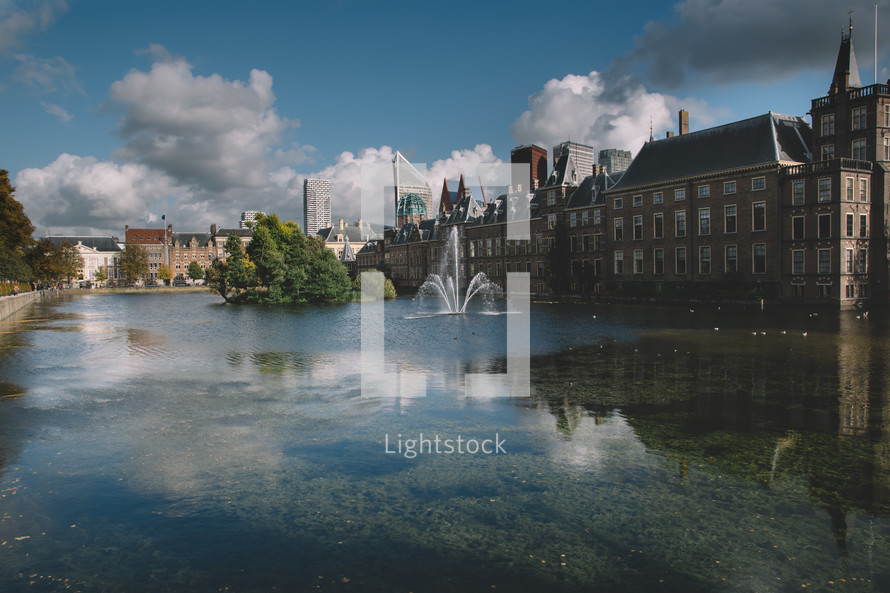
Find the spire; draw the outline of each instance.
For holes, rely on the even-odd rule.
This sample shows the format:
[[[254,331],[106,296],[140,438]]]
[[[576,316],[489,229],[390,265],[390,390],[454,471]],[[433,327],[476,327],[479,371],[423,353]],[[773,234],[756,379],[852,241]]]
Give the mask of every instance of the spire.
[[[651,113],[650,116],[650,133],[649,142],[654,142],[654,138],[653,119]]]
[[[834,74],[829,93],[834,94],[838,92],[853,88],[858,88],[862,86],[860,80],[858,68],[852,42],[852,18],[850,15],[849,28],[845,34],[842,30],[841,42]]]
[[[453,204],[450,192],[448,189],[447,178],[443,179],[443,187],[442,192],[440,198],[439,210],[439,214],[450,214],[453,208]]]
[[[465,197],[468,193],[465,183],[464,178],[462,173],[459,180],[459,184],[457,192],[457,199],[460,200]]]
[[[340,261],[343,263],[356,261],[356,257],[354,251],[351,246],[348,237],[348,235],[344,235],[344,245],[343,249],[341,253]]]

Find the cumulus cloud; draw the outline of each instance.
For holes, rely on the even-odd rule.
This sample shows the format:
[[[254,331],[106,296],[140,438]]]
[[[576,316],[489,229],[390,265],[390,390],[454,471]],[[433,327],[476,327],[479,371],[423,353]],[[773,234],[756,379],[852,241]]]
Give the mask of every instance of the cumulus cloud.
[[[17,196],[38,228],[38,232],[109,232],[120,234],[127,223],[132,226],[140,221],[149,221],[155,213],[164,211],[167,197],[183,197],[188,189],[176,186],[171,179],[141,164],[117,164],[88,157],[63,154],[47,167],[25,169],[16,176]]]
[[[227,80],[217,74],[202,76],[193,74],[191,65],[182,58],[173,57],[158,45],[149,50],[158,59],[148,72],[134,70],[112,85],[107,108],[119,111],[118,132],[126,144],[114,156],[119,160],[144,164],[163,172],[182,184],[193,185],[201,191],[222,192],[232,188],[259,189],[267,186],[269,172],[285,164],[299,164],[309,159],[308,151],[299,147],[279,148],[288,130],[297,126],[298,122],[281,117],[273,106],[275,98],[272,88],[273,79],[267,72],[253,69],[247,82]]]
[[[747,81],[771,81],[812,68],[824,69],[833,65],[841,28],[847,24],[847,11],[851,8],[861,34],[854,38],[854,44],[869,51],[862,55],[869,55],[874,49],[870,30],[873,25],[874,3],[866,0],[855,0],[842,4],[829,0],[686,0],[674,6],[675,18],[659,22],[649,22],[641,35],[637,37],[630,52],[614,64],[618,68],[640,68],[648,83],[669,88],[676,88],[690,81],[719,84]],[[887,9],[882,7],[881,21],[886,23]],[[885,50],[887,42],[881,39],[879,50]]]
[[[40,58],[25,54],[16,54],[15,58],[21,63],[13,73],[13,78],[29,87],[35,94],[47,94],[57,92],[68,94],[75,92],[83,94],[83,89],[76,77],[74,67],[61,57],[49,58]]]
[[[548,149],[558,143],[568,139],[593,146],[595,150],[615,148],[636,152],[650,136],[650,122],[656,133],[662,130],[675,128],[674,119],[678,110],[684,108],[691,112],[702,125],[712,123],[726,112],[712,109],[704,102],[693,99],[682,100],[670,95],[649,92],[641,85],[628,78],[614,79],[594,71],[585,76],[571,74],[559,79],[550,79],[539,92],[529,97],[529,108],[511,125],[511,132],[517,144],[537,144]]]
[[[441,193],[444,179],[456,180],[463,174],[468,185],[475,186],[479,183],[480,168],[485,169],[484,165],[495,164],[501,164],[503,161],[495,156],[489,144],[479,144],[472,149],[456,150],[452,151],[450,157],[435,161],[425,170],[425,175],[432,189],[434,208],[438,208],[438,203]],[[453,191],[457,189],[457,186],[449,188]]]
[[[48,0],[31,2],[27,8],[18,7],[12,0],[0,0],[0,57],[20,46],[28,35],[46,29],[61,14],[67,11],[67,3],[63,0]]]

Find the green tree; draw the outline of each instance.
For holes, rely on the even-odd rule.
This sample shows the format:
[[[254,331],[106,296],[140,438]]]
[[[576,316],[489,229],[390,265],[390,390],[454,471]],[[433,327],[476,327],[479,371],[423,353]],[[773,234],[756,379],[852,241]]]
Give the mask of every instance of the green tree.
[[[205,275],[205,281],[210,290],[221,296],[227,301],[232,288],[228,283],[227,264],[219,259],[215,259],[210,266],[206,268]]]
[[[161,264],[158,269],[158,278],[166,284],[170,284],[169,283],[173,276],[170,266],[166,264]]]
[[[35,229],[30,220],[25,213],[22,204],[13,198],[15,190],[10,181],[6,170],[0,169],[0,280],[7,280],[30,281],[33,277],[33,273],[27,261],[27,257],[30,250],[37,243],[31,236]]]
[[[48,285],[54,284],[67,275],[62,260],[62,250],[54,247],[48,238],[43,238],[28,250],[25,259],[33,274],[33,279],[43,284]]]
[[[384,278],[384,299],[388,300],[397,299],[397,292],[393,283],[389,278]],[[361,273],[358,273],[352,283],[352,291],[361,292]]]
[[[60,276],[66,279],[69,285],[74,279],[82,277],[84,265],[84,260],[77,247],[66,241],[62,243],[59,255]]]
[[[204,278],[204,271],[198,262],[194,260],[190,262],[188,269],[188,276],[193,280],[198,280]]]
[[[99,266],[94,276],[96,282],[102,283],[108,280],[107,266]]]
[[[136,244],[127,244],[121,253],[120,260],[121,273],[128,284],[131,284],[148,275],[149,271],[148,258],[148,254],[146,250],[142,245]]]
[[[347,270],[332,251],[324,247],[310,261],[305,292],[306,299],[310,301],[331,301],[342,300],[350,293],[351,285]]]
[[[256,285],[256,268],[244,252],[241,240],[238,236],[232,235],[228,237],[225,245],[227,273],[227,283],[234,289],[237,296]]]

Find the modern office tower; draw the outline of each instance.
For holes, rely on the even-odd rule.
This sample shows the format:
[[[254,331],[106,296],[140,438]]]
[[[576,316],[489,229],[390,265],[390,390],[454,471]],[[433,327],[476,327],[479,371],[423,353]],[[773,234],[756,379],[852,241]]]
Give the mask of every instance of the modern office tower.
[[[570,141],[566,141],[553,147],[553,162],[554,168],[560,157],[570,154],[577,168],[579,180],[594,174],[594,165],[596,162],[595,153],[593,147]]]
[[[330,181],[323,179],[308,179],[304,179],[304,216],[305,232],[307,236],[314,237],[320,229],[331,227],[331,202]]]
[[[630,151],[615,149],[607,149],[599,151],[599,165],[604,166],[609,174],[615,174],[627,170],[632,160],[632,155]]]
[[[434,212],[433,208],[432,191],[424,176],[411,165],[398,150],[393,160],[393,166],[396,210],[398,211],[401,198],[409,194],[413,194],[420,197],[423,201],[425,205],[425,210],[427,214]]]
[[[244,229],[251,228],[256,219],[259,214],[265,215],[265,212],[249,210],[241,213],[241,219],[239,223],[239,228]]]
[[[533,144],[529,145],[518,146],[511,151],[511,164],[529,164],[529,178],[526,180],[513,179],[513,186],[523,185],[523,191],[533,191],[544,184],[547,180],[548,167],[547,166],[547,150],[541,147]]]

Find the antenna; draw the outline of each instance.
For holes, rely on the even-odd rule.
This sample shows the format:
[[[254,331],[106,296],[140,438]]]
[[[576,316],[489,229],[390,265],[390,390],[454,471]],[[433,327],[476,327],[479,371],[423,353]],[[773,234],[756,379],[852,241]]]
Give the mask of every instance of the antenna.
[[[877,84],[877,60],[878,28],[878,4],[879,3],[875,2],[875,11],[874,34],[874,84]]]

